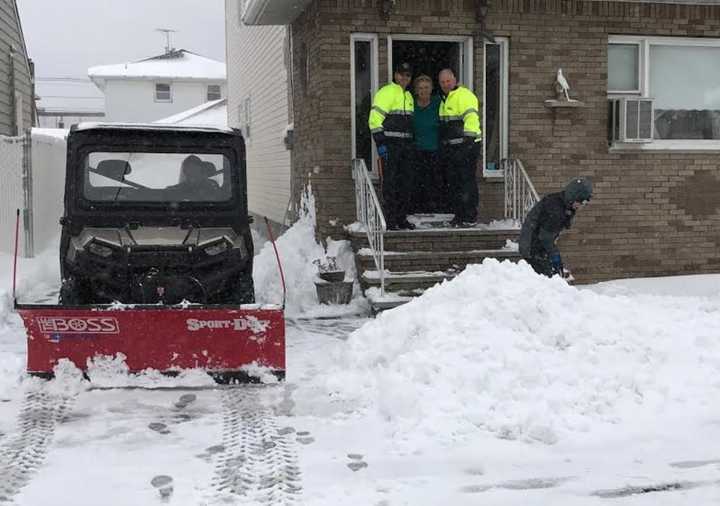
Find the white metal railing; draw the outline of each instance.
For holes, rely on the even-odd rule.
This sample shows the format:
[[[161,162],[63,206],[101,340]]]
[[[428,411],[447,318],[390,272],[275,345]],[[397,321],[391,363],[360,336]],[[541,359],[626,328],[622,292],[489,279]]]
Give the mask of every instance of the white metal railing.
[[[379,274],[381,296],[384,296],[384,279],[385,275],[384,266],[384,234],[387,229],[382,209],[364,160],[356,158],[352,160],[352,171],[355,184],[356,204],[356,211],[357,219],[365,228],[375,264]]]
[[[504,170],[504,213],[506,219],[514,219],[522,223],[530,210],[540,199],[521,161],[517,159],[502,159],[499,166]]]

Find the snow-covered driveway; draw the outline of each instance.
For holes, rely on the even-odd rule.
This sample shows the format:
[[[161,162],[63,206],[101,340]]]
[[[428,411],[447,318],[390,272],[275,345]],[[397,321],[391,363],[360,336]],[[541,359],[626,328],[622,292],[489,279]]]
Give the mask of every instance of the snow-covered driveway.
[[[573,505],[607,504],[640,505],[716,504],[720,497],[720,417],[700,423],[678,412],[671,426],[601,425],[551,445],[496,438],[484,431],[468,434],[422,435],[410,429],[417,423],[409,421],[406,434],[398,424],[388,424],[375,411],[359,410],[345,400],[316,403],[309,398],[320,390],[330,355],[343,351],[348,334],[366,321],[358,320],[293,320],[288,324],[288,378],[285,384],[232,388],[186,386],[180,380],[177,388],[90,389],[70,374],[48,383],[15,379],[16,388],[4,388],[0,396],[0,454],[1,489],[10,504],[63,506],[149,504],[201,505],[205,504],[312,505],[562,504]],[[6,370],[19,349],[9,344],[22,334],[5,332],[0,347]]]

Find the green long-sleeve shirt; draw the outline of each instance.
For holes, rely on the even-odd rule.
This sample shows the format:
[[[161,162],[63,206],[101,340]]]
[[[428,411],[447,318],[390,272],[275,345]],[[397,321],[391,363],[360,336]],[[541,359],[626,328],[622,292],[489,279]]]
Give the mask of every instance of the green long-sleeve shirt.
[[[413,121],[415,145],[419,150],[428,151],[437,151],[439,146],[439,109],[441,100],[439,96],[433,95],[429,104],[425,107],[421,107],[416,103],[413,117]]]

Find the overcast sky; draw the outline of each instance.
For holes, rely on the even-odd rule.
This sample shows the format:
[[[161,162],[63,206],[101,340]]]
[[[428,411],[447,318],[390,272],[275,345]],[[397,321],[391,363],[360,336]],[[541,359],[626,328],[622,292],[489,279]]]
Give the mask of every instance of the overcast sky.
[[[224,0],[17,0],[29,55],[35,63],[37,77],[87,77],[87,69],[92,66],[127,62],[164,53],[165,39],[155,28],[168,28],[178,30],[173,34],[172,45],[176,48],[182,48],[225,62],[224,19]]]

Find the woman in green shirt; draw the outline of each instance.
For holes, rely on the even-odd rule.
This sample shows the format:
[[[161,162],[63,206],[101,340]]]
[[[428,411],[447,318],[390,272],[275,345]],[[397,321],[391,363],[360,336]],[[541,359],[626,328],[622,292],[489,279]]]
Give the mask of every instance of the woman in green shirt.
[[[448,207],[447,198],[448,191],[446,177],[440,166],[438,153],[439,145],[439,109],[441,98],[436,95],[432,95],[433,85],[432,79],[426,75],[421,74],[414,81],[415,109],[413,117],[415,148],[415,190],[412,200],[412,207],[414,212],[434,213],[446,212]]]

